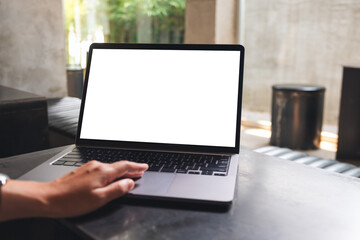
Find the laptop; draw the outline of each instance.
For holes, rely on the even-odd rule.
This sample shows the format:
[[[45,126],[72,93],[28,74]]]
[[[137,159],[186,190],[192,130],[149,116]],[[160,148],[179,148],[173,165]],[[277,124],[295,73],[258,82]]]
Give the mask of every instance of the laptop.
[[[127,196],[132,197],[201,202],[220,204],[230,204],[233,200],[237,174],[240,138],[242,88],[244,57],[244,48],[240,45],[141,44],[94,43],[90,46],[76,139],[75,144],[19,178],[23,180],[49,181],[59,177],[94,159],[107,162],[126,160],[149,163],[149,169],[136,183],[135,187]]]

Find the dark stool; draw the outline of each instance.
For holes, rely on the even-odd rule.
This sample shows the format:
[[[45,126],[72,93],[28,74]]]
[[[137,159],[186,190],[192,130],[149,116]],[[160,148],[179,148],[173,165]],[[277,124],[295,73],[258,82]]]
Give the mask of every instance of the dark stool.
[[[0,86],[0,145],[1,143],[0,152],[0,157],[5,157],[41,150],[48,148],[49,144],[48,128],[47,107],[46,98],[38,95],[3,86]]]
[[[287,147],[293,149],[315,149],[319,148],[320,144],[323,112],[325,88],[320,86],[293,84],[280,84],[273,86],[272,107],[272,132],[270,142],[270,144],[282,147]]]
[[[79,116],[81,101],[80,99],[73,97],[63,97],[65,98],[53,99],[48,99],[47,103],[48,107],[49,131],[50,147],[57,147],[76,143],[75,142],[75,136],[77,132],[77,128]]]

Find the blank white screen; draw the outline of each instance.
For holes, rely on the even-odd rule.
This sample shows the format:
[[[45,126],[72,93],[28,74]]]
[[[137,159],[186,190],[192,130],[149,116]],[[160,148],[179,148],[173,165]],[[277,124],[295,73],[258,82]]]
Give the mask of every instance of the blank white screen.
[[[240,52],[236,51],[177,50],[151,50],[93,49],[83,116],[80,138],[85,139],[179,144],[229,147],[235,147],[239,76]]]

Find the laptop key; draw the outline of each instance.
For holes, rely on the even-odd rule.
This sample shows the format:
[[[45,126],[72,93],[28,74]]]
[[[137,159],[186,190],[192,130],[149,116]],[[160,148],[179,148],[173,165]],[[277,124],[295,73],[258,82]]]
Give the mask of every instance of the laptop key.
[[[81,162],[77,162],[74,166],[79,167],[83,165],[85,163]]]
[[[192,174],[199,175],[201,173],[199,172],[193,171],[189,171],[188,174]]]
[[[173,168],[163,168],[162,167],[161,172],[167,172],[171,173],[175,172],[175,169]]]
[[[210,167],[217,168],[227,168],[227,164],[209,164],[205,167],[212,168]]]
[[[226,174],[220,173],[215,173],[214,176],[226,176]]]
[[[209,167],[203,167],[201,168],[200,169],[200,170],[205,171],[211,171],[222,172],[226,172],[226,168]]]
[[[153,167],[149,167],[147,171],[153,171],[158,172],[161,168],[161,166],[151,166]]]
[[[76,159],[80,159],[83,157],[80,155],[73,155],[69,154],[67,155],[66,155],[62,158],[71,158]]]
[[[202,171],[201,175],[212,175],[213,173],[213,171]]]
[[[62,165],[67,166],[73,166],[77,163],[72,161],[71,161],[67,161]]]
[[[219,163],[217,164],[226,164],[224,165],[228,164],[228,160],[221,160],[217,162]]]
[[[190,170],[197,170],[200,168],[197,166],[191,166],[186,169]]]
[[[62,165],[66,162],[65,161],[59,160],[51,164],[54,165]]]
[[[178,173],[186,174],[187,172],[187,170],[185,169],[179,169],[175,172]]]
[[[78,162],[80,162],[84,159],[82,158],[75,158],[68,156],[66,156],[61,159],[65,161]]]

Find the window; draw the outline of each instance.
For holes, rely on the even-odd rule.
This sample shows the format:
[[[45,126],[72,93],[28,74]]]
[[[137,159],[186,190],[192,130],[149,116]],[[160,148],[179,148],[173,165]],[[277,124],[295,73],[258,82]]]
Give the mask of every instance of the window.
[[[85,69],[86,61],[86,57],[89,46],[92,42],[109,42],[132,43],[184,43],[185,14],[185,4],[186,0],[91,0],[64,0],[65,15],[66,23],[66,39],[67,65],[80,65]]]

